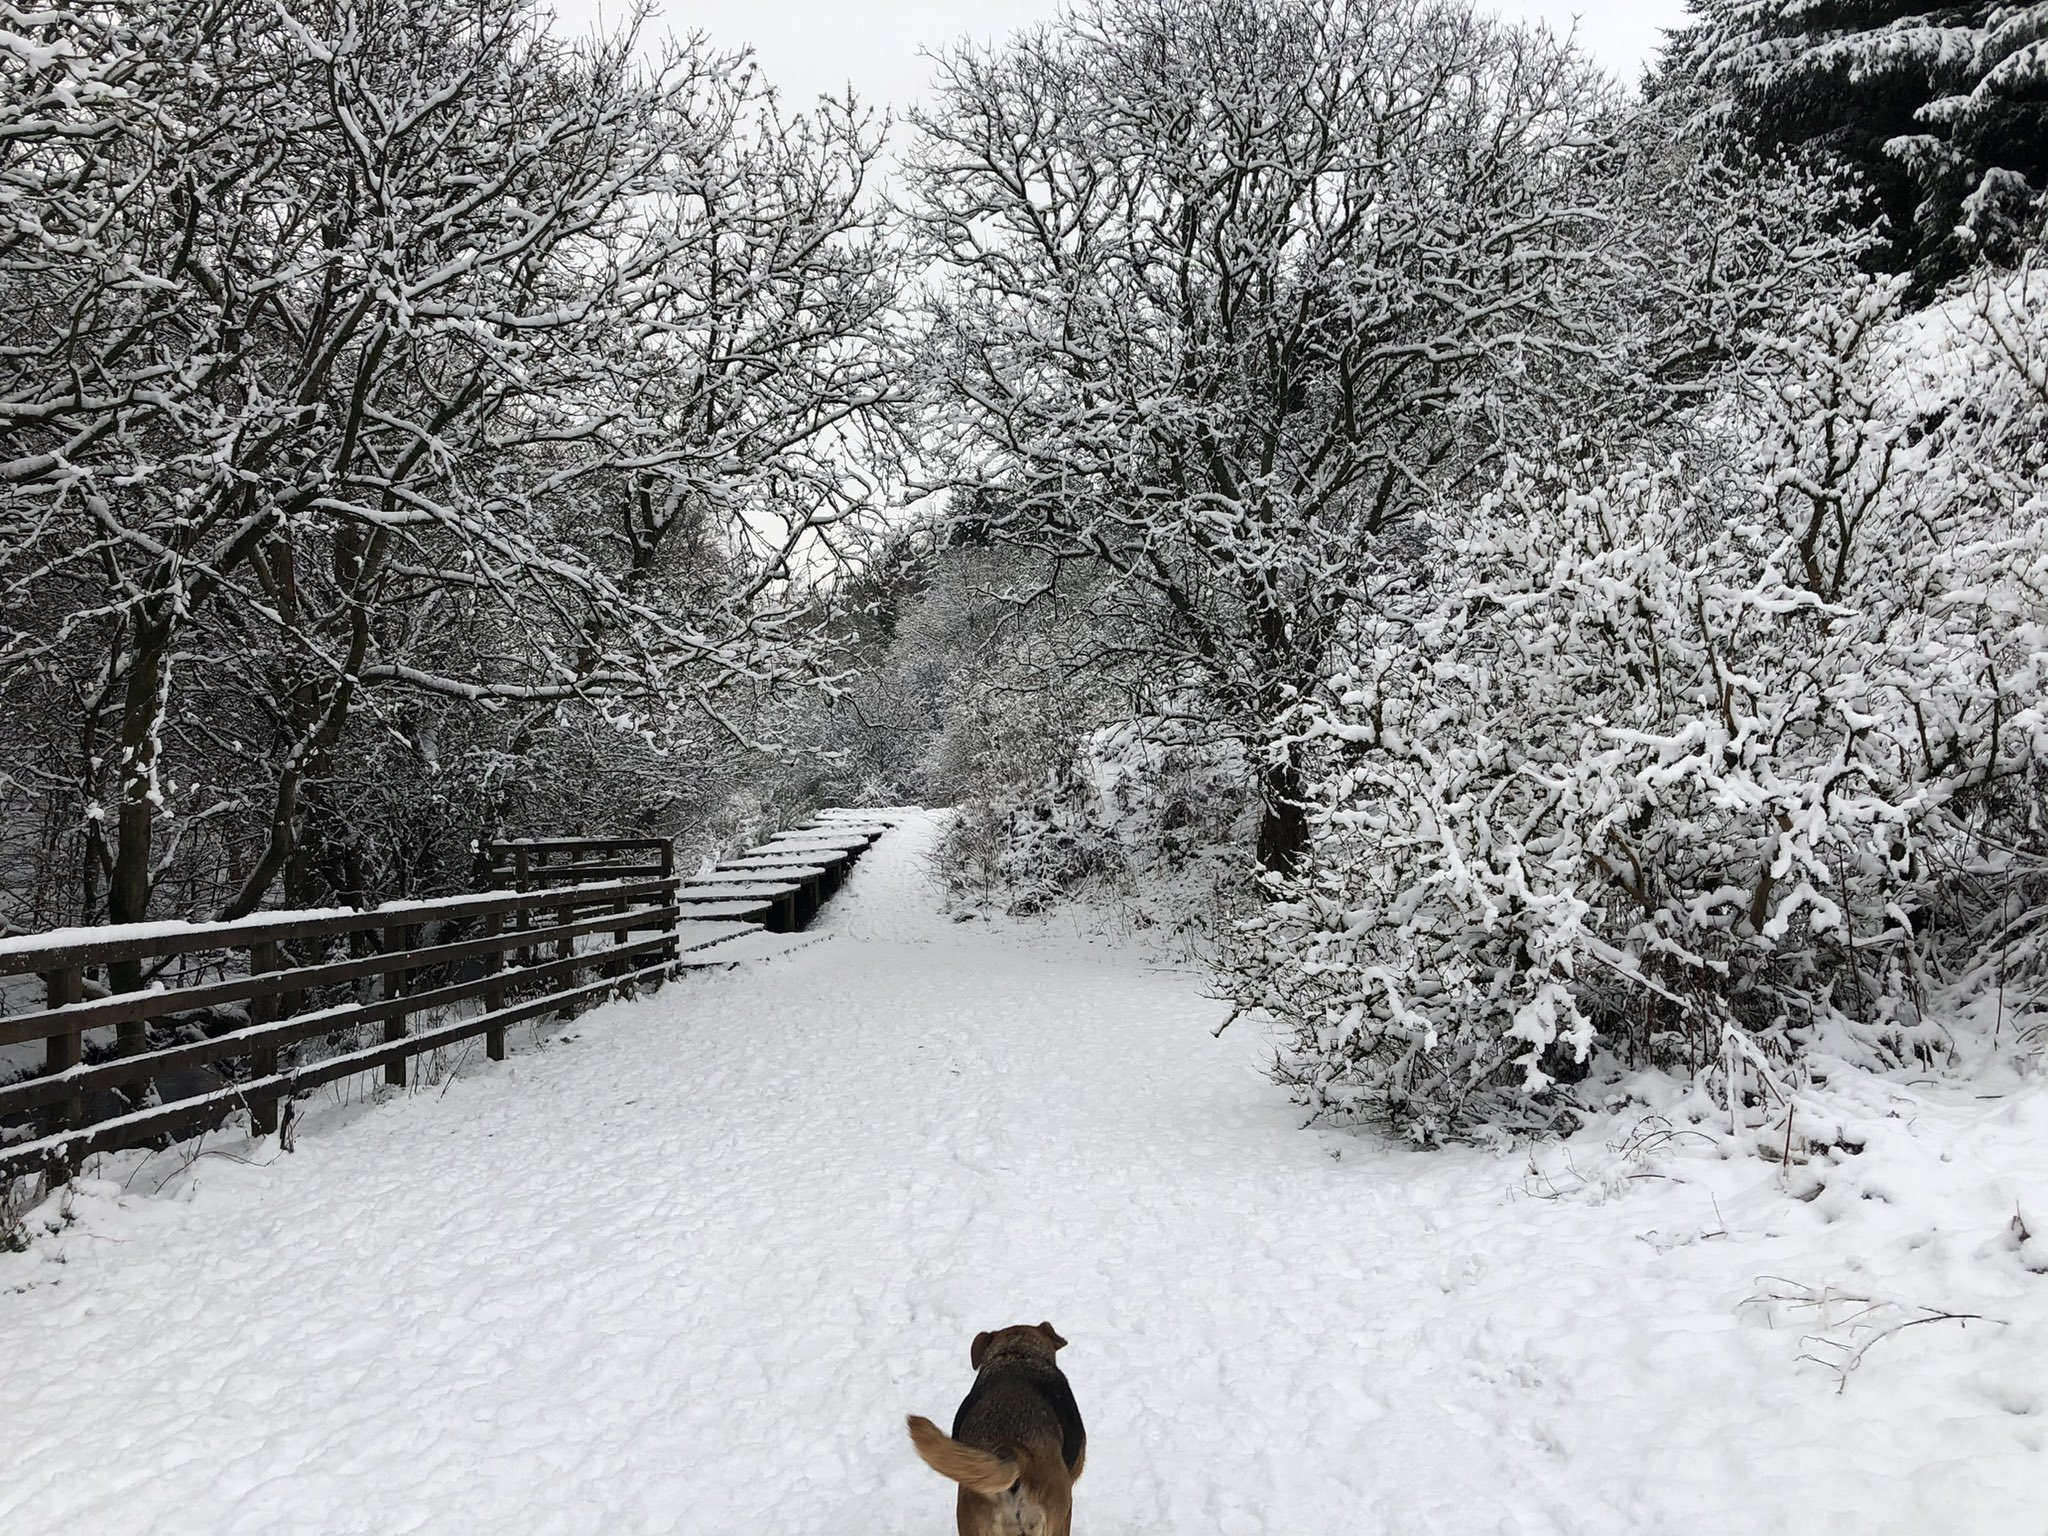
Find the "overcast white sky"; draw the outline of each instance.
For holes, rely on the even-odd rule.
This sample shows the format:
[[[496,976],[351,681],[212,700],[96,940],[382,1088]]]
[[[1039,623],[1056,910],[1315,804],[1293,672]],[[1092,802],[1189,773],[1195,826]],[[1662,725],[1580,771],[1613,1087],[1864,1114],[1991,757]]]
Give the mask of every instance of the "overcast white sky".
[[[948,44],[964,34],[987,40],[1057,13],[1060,0],[835,0],[752,0],[743,4],[711,4],[701,0],[664,0],[655,27],[682,32],[700,28],[721,44],[752,44],[768,79],[799,102],[852,83],[864,101],[900,108],[921,96],[929,68],[918,51]],[[1514,18],[1546,21],[1561,31],[1576,24],[1590,51],[1631,84],[1660,42],[1661,30],[1682,21],[1685,0],[1492,0],[1479,6]],[[601,16],[615,19],[625,13],[624,0],[553,0],[562,21],[585,27]]]

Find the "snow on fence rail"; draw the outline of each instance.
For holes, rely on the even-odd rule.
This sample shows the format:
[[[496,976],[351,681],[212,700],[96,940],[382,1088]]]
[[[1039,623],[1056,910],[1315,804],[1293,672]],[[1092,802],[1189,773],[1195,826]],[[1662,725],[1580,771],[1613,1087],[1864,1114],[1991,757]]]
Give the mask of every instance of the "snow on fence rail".
[[[43,1072],[0,1087],[0,1183],[30,1172],[65,1178],[86,1156],[210,1130],[244,1109],[256,1135],[278,1131],[281,1103],[306,1090],[382,1066],[387,1084],[404,1085],[409,1059],[483,1035],[491,1059],[503,1059],[507,1026],[551,1014],[563,1017],[645,980],[658,985],[696,955],[710,960],[747,935],[800,928],[838,884],[847,865],[887,826],[834,822],[786,835],[703,874],[682,880],[668,839],[583,837],[498,840],[486,845],[488,891],[433,900],[391,903],[374,909],[272,912],[219,923],[159,922],[71,929],[0,939],[0,980],[34,975],[44,982],[44,1007],[0,1019],[0,1049],[43,1043]],[[168,986],[87,998],[87,971],[112,962],[131,962],[158,974],[194,957]],[[288,946],[338,941],[368,952],[295,964]],[[115,1030],[112,1054],[87,1061],[87,1034]],[[483,1011],[464,1018],[427,1017],[479,998]],[[32,1137],[7,1145],[7,1127],[34,1115]],[[151,1045],[150,1024],[179,1026],[180,1040]],[[375,982],[378,996],[329,999]],[[319,1041],[332,1048],[318,1058],[294,1049]],[[365,1046],[359,1031],[381,1025],[382,1038]],[[238,1080],[230,1064],[247,1060]]]

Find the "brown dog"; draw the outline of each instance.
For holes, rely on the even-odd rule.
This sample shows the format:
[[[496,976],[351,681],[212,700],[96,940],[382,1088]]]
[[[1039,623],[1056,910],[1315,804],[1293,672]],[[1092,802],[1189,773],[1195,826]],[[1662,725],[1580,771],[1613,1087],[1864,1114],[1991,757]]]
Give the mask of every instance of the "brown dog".
[[[935,1470],[959,1483],[957,1518],[959,1536],[1071,1536],[1071,1489],[1083,1469],[1086,1434],[1067,1381],[1053,1357],[1066,1342],[1047,1322],[977,1334],[969,1352],[977,1378],[956,1412],[951,1438],[922,1416],[908,1416],[908,1428],[917,1452]]]

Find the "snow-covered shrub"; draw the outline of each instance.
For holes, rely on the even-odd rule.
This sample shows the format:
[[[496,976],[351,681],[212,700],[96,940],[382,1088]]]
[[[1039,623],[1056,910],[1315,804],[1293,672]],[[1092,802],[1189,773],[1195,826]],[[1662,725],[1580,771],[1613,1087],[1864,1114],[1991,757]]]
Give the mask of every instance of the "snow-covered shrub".
[[[1088,888],[1099,890],[1120,883],[1127,871],[1124,855],[1112,832],[1089,815],[1087,807],[1050,785],[1045,794],[1026,801],[1005,803],[976,801],[960,808],[942,837],[937,853],[939,871],[954,895],[988,905],[999,903],[1013,915],[1033,915]]]
[[[1663,463],[1609,464],[1569,443],[1550,463],[1515,463],[1430,583],[1361,617],[1304,733],[1322,752],[1312,859],[1240,933],[1233,963],[1237,999],[1292,1026],[1281,1072],[1319,1113],[1387,1115],[1427,1140],[1484,1119],[1531,1128],[1553,1122],[1600,1047],[1670,1065],[1708,1066],[1730,1049],[1900,1062],[1948,1052],[1941,1016],[1974,990],[2003,985],[2002,1017],[2013,1017],[2019,979],[2048,970],[2048,857],[2043,664],[2048,664],[2048,287],[2038,275],[1993,280],[1929,313],[1900,321],[1897,283],[1870,281],[1768,336],[1691,451]]]
[[[1235,742],[1175,741],[1157,723],[1124,722],[1097,728],[1071,747],[1059,769],[994,799],[974,799],[963,805],[940,845],[940,870],[956,896],[1024,914],[1078,896],[1116,905],[1134,926],[1168,928],[1198,940],[1218,913],[1232,910],[1251,894],[1245,875],[1261,815],[1252,772]]]
[[[1128,722],[1094,732],[1082,750],[1082,773],[1093,791],[1097,817],[1115,830],[1136,861],[1160,873],[1169,873],[1221,853],[1238,873],[1257,831],[1255,775],[1240,744],[1230,741],[1180,740],[1157,723]]]

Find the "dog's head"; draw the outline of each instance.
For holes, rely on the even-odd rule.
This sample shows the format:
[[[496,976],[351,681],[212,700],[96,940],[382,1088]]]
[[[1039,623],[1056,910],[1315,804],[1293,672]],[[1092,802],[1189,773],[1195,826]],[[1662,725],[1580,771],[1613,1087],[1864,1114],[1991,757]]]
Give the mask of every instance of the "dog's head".
[[[1016,1325],[997,1330],[978,1333],[972,1343],[970,1353],[971,1366],[978,1371],[991,1353],[1009,1351],[1037,1354],[1050,1358],[1068,1342],[1047,1321],[1034,1325]]]

